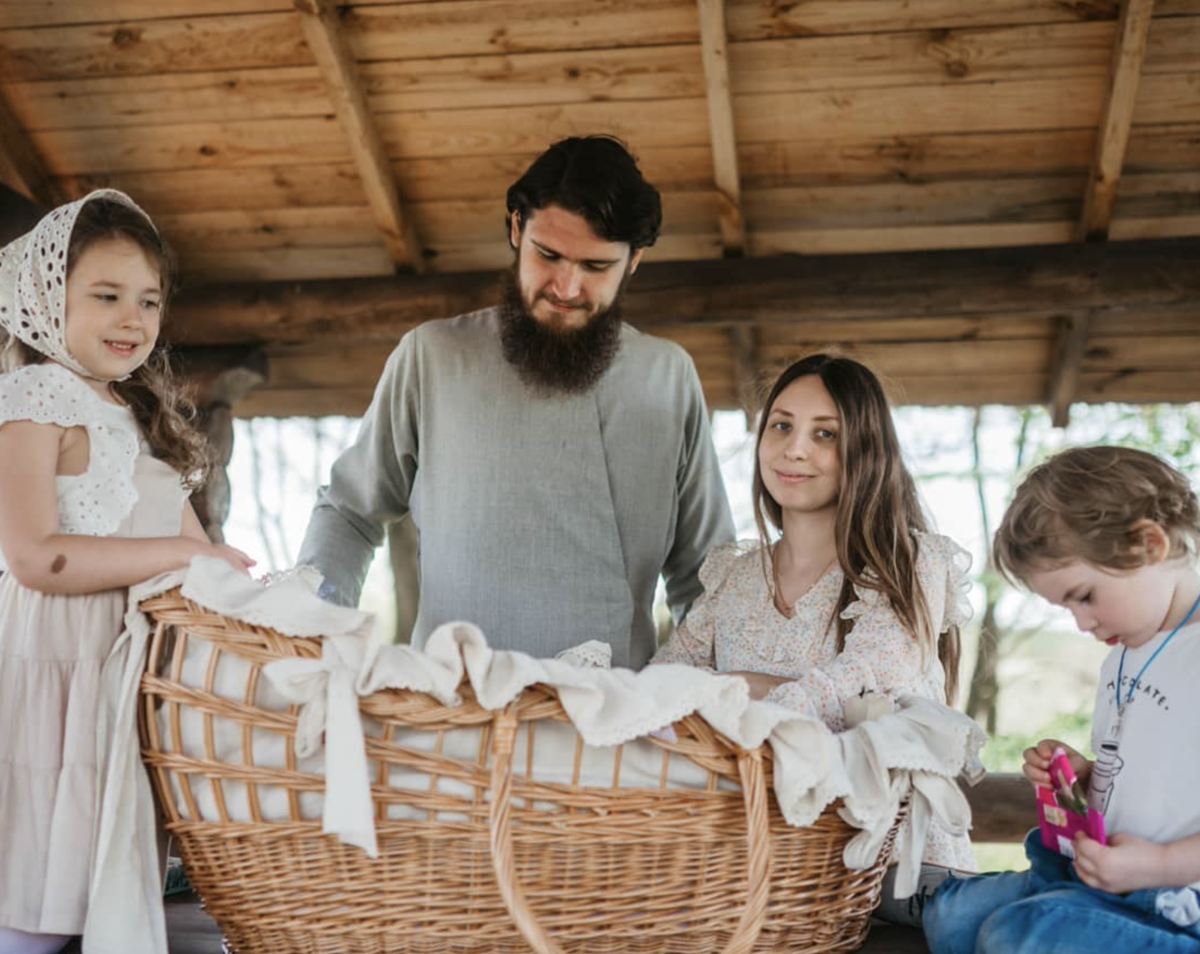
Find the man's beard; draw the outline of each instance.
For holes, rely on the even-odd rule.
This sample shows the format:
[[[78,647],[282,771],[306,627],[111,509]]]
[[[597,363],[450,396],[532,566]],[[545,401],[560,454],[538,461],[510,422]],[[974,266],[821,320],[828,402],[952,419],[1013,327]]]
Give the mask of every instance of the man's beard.
[[[544,394],[581,394],[591,390],[611,365],[620,349],[621,317],[619,303],[621,295],[620,289],[608,308],[594,314],[582,328],[562,330],[542,324],[529,311],[521,294],[515,266],[504,273],[501,312],[501,340],[504,357],[517,371],[527,385]]]

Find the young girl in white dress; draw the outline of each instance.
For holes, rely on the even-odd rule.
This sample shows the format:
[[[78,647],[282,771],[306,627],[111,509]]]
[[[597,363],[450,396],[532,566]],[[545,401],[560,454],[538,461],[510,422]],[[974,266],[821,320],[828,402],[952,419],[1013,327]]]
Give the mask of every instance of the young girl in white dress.
[[[5,333],[5,372],[0,381],[0,722],[0,954],[56,952],[84,928],[98,794],[96,730],[102,663],[121,631],[128,586],[189,563],[197,554],[217,557],[244,571],[253,561],[233,547],[209,543],[187,497],[205,475],[205,445],[190,423],[191,409],[172,388],[165,356],[156,348],[162,312],[172,279],[169,254],[148,217],[124,194],[106,189],[52,211],[32,231],[0,250],[0,325]]]
[[[791,364],[773,384],[759,425],[753,487],[760,541],[720,546],[710,553],[699,575],[706,590],[653,663],[685,663],[745,677],[753,698],[764,698],[823,720],[835,732],[845,728],[844,704],[865,694],[915,694],[944,703],[954,697],[959,650],[958,627],[972,615],[967,597],[970,556],[949,538],[928,532],[913,481],[904,464],[886,396],[875,374],[850,358],[817,354]],[[968,839],[932,829],[925,859],[942,865],[975,869]]]

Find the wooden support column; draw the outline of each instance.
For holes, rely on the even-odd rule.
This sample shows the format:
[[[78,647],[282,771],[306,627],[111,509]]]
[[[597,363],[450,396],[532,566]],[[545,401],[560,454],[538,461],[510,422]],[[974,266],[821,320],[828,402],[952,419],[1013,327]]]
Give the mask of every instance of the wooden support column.
[[[423,249],[411,218],[405,214],[386,149],[372,116],[356,68],[355,62],[342,33],[336,7],[327,0],[294,0],[300,14],[306,40],[315,58],[337,115],[349,142],[351,151],[364,191],[387,250],[397,266],[422,273],[425,269]]]
[[[738,257],[745,253],[746,241],[745,227],[741,201],[736,138],[731,97],[724,0],[698,0],[703,67],[705,76],[715,183],[720,204],[719,223],[722,242],[726,257]]]
[[[212,348],[187,350],[178,358],[179,376],[197,388],[197,404],[200,426],[208,439],[212,456],[212,464],[207,484],[192,496],[193,506],[209,538],[215,542],[224,542],[223,525],[229,514],[231,491],[227,468],[232,455],[234,438],[232,406],[249,391],[266,380],[266,356],[261,349],[233,348]]]
[[[1118,184],[1128,143],[1155,0],[1123,0],[1116,43],[1113,51],[1110,86],[1099,128],[1078,231],[1080,240],[1105,240],[1108,234]]]
[[[1084,312],[1064,317],[1061,321],[1060,333],[1053,365],[1048,402],[1053,426],[1062,428],[1068,424],[1070,406],[1078,391],[1082,365],[1087,348],[1090,319],[1090,313]]]
[[[49,208],[62,204],[68,198],[50,175],[32,142],[0,92],[0,181],[41,206]]]
[[[747,431],[753,429],[755,415],[758,409],[759,389],[758,333],[756,328],[749,324],[740,324],[733,327],[730,332],[734,365],[734,392],[737,396],[745,417]]]

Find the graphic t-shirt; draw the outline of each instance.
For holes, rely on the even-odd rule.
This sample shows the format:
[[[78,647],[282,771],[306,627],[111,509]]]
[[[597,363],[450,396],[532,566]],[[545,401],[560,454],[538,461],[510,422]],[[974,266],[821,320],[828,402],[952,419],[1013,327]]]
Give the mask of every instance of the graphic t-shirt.
[[[1162,632],[1143,646],[1125,651],[1114,649],[1102,666],[1094,715],[1092,743],[1096,761],[1090,785],[1090,803],[1104,814],[1108,834],[1127,833],[1159,844],[1173,842],[1200,832],[1200,694],[1200,621],[1182,628],[1147,668],[1128,703],[1124,701],[1143,666],[1168,637]],[[1116,696],[1119,669],[1122,683],[1120,699],[1124,707],[1118,732]]]

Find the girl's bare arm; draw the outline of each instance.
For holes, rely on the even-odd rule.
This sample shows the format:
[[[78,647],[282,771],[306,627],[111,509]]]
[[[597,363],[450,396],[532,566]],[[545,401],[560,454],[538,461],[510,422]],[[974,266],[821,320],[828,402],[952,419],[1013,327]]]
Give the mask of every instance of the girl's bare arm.
[[[43,592],[69,594],[94,592],[132,585],[163,572],[186,566],[194,556],[204,554],[232,561],[233,548],[221,547],[187,536],[133,539],[62,534],[58,532],[58,505],[55,478],[63,427],[26,421],[10,421],[0,427],[0,545],[10,572],[24,586]],[[241,568],[251,562],[241,554]]]

